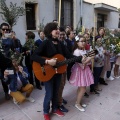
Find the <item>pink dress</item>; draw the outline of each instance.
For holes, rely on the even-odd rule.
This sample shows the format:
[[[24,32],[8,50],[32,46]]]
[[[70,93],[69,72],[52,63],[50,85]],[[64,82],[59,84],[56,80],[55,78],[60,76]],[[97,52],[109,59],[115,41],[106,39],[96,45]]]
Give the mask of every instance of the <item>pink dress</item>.
[[[89,67],[88,65],[84,66],[80,63],[76,62],[73,66],[71,70],[71,74],[70,79],[69,81],[71,85],[76,86],[80,86],[78,87],[83,86],[91,86],[89,85],[94,84],[94,80],[92,72]],[[86,54],[86,50],[81,50],[77,49],[74,51],[74,55],[78,56]]]

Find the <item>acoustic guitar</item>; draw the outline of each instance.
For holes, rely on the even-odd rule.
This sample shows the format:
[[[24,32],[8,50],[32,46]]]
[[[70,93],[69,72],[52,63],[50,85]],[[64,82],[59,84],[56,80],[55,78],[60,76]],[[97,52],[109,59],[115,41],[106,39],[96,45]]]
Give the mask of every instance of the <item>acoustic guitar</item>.
[[[65,59],[64,56],[62,56],[61,54],[57,54],[51,58],[45,58],[45,57],[43,58],[50,60],[48,59],[57,58],[57,62],[55,66],[47,65],[49,64],[41,65],[40,64],[40,63],[34,61],[33,64],[32,68],[33,66],[33,71],[35,75],[38,80],[44,82],[48,81],[56,74],[61,74],[65,72],[67,68],[67,64],[77,61],[81,60],[82,59],[81,56],[70,58],[72,59]]]

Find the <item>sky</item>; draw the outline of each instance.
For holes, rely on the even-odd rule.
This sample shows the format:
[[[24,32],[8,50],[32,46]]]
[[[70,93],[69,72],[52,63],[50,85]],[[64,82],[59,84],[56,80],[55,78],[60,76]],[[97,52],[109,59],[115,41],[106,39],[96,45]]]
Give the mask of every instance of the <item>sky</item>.
[[[95,3],[104,3],[115,7],[120,8],[120,0],[85,0],[83,1],[89,2],[94,4]]]

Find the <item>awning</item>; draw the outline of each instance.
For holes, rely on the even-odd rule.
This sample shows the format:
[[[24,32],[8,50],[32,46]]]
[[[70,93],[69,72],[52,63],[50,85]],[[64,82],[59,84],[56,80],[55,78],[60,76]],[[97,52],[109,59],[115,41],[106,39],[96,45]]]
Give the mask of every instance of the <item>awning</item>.
[[[114,11],[118,12],[118,9],[115,7],[102,3],[96,3],[98,4],[94,4],[94,8],[99,10],[108,11],[109,12]]]

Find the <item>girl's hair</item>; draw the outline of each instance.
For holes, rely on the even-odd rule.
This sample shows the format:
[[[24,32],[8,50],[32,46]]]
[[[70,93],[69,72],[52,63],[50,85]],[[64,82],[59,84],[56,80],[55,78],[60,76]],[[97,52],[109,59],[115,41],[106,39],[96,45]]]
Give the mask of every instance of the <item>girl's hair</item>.
[[[102,37],[105,35],[105,28],[104,27],[100,27],[98,30],[98,35],[100,35],[99,32],[102,28],[104,31],[104,35]]]
[[[74,51],[74,50],[78,48],[78,43],[81,38],[83,38],[85,40],[87,39],[83,36],[81,36],[80,35],[79,40],[75,41],[73,48],[73,53]]]

